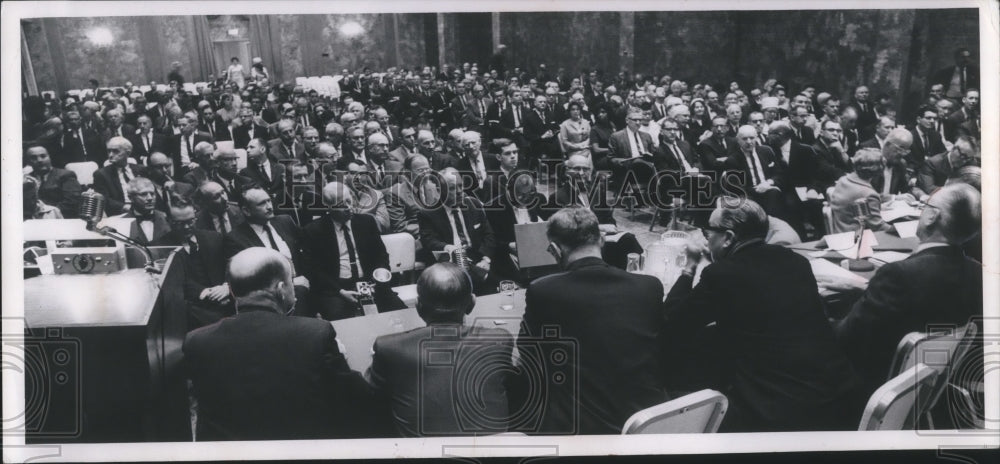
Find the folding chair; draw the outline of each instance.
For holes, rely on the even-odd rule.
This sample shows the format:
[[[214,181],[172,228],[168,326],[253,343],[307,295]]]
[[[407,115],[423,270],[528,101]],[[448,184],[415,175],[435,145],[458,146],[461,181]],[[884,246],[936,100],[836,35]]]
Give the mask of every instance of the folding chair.
[[[93,174],[98,168],[97,163],[92,161],[85,162],[69,163],[65,165],[65,169],[66,169],[75,173],[78,181],[81,186],[90,186],[93,182]]]
[[[913,367],[916,363],[921,363],[935,370],[938,375],[937,379],[924,402],[917,405],[919,408],[918,415],[926,420],[929,427],[934,428],[933,422],[930,412],[948,386],[956,360],[960,360],[967,352],[978,331],[977,326],[971,322],[963,326],[944,332],[931,332],[927,333],[913,332],[903,337],[899,343],[888,375],[890,379]]]
[[[722,393],[708,388],[637,412],[630,417],[625,424],[622,431],[622,435],[641,434],[700,433],[715,433],[721,424],[728,407],[728,400]]]
[[[914,430],[919,415],[917,405],[927,397],[935,382],[938,374],[936,370],[921,363],[914,366],[890,380],[874,392],[866,405],[858,430],[862,431],[881,430]]]

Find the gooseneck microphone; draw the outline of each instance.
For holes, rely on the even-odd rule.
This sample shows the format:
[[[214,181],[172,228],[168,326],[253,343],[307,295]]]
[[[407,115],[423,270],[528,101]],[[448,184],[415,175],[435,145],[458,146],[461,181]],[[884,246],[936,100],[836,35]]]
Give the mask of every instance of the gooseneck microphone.
[[[162,270],[156,267],[155,262],[149,249],[142,244],[137,242],[126,235],[122,234],[110,226],[102,226],[98,227],[98,223],[103,219],[106,199],[103,195],[92,190],[81,193],[81,203],[79,211],[80,218],[86,221],[86,226],[87,230],[93,231],[110,238],[121,242],[139,249],[143,254],[146,260],[145,270],[151,273],[159,274]]]

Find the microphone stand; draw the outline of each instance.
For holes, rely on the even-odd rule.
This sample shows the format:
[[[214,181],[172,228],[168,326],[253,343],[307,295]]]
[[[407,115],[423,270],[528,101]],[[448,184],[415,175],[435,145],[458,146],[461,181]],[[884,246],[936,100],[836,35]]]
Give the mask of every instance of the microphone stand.
[[[95,220],[87,218],[87,229],[93,231],[117,241],[127,244],[139,249],[143,254],[146,261],[144,268],[148,273],[155,274],[159,274],[163,271],[156,265],[151,252],[145,245],[139,243],[109,226],[98,227]]]

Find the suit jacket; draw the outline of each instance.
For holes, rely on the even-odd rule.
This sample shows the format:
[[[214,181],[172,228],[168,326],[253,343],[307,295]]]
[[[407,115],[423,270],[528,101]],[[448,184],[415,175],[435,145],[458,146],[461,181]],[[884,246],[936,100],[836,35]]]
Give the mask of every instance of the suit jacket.
[[[269,140],[269,135],[267,127],[254,123],[250,125],[243,125],[233,130],[234,136],[233,140],[235,149],[245,149],[252,138],[262,138],[260,139]],[[252,127],[253,131],[252,137],[250,133]]]
[[[267,160],[271,171],[270,180],[261,167],[257,165],[250,165],[239,171],[239,175],[248,178],[255,184],[266,190],[274,200],[275,204],[282,204],[282,195],[286,194],[285,183],[286,170],[284,164],[276,162],[272,160]]]
[[[188,330],[209,325],[223,318],[235,314],[231,303],[227,305],[220,305],[201,300],[200,295],[204,289],[224,284],[227,262],[223,252],[223,235],[214,231],[194,229],[194,238],[197,243],[197,248],[179,250],[175,256],[184,267],[184,296],[188,304]],[[182,246],[184,242],[176,231],[170,231],[151,245],[160,246]]]
[[[910,152],[907,158],[909,162],[914,169],[919,169],[926,159],[946,151],[946,149],[941,138],[940,134],[932,130],[925,133],[929,142],[926,146],[920,136],[917,127],[910,129],[913,138],[913,142],[911,146]]]
[[[293,159],[302,159],[304,155],[305,149],[304,145],[297,140],[293,141],[293,149],[294,153],[289,153],[281,138],[275,138],[268,141],[268,156],[274,160]]]
[[[891,165],[891,175],[888,193],[893,195],[897,194],[912,193],[914,189],[909,184],[911,175],[903,164]],[[871,180],[871,184],[874,189],[881,194],[886,181],[885,176],[879,176]],[[918,198],[921,195],[914,195]]]
[[[787,191],[793,187],[806,187],[811,188],[822,194],[840,178],[844,173],[815,152],[813,148],[807,145],[796,142],[792,140],[789,149],[789,161],[785,163],[780,147],[771,147],[775,155],[775,159],[785,172]]]
[[[719,169],[723,167],[723,162],[719,161],[719,158],[727,158],[733,156],[738,149],[737,143],[735,139],[730,137],[725,137],[725,145],[713,136],[704,140],[698,144],[698,151],[701,157],[702,165],[707,169]]]
[[[486,113],[480,108],[478,99],[470,98],[463,116],[463,124],[468,130],[478,132],[485,137],[488,135],[485,132],[486,126]],[[493,102],[488,98],[484,97],[482,100],[487,109]]]
[[[741,243],[727,256],[718,258],[702,271],[699,283],[692,288],[692,276],[682,275],[670,290],[666,303],[666,324],[670,335],[693,331],[715,321],[723,365],[719,366],[729,387],[724,391],[730,402],[730,411],[723,426],[726,430],[739,431],[844,430],[855,429],[865,400],[857,397],[858,379],[846,356],[837,344],[824,312],[823,305],[811,267],[805,258],[780,246],[766,245],[760,239]]]
[[[109,126],[105,127],[101,134],[101,143],[106,145],[107,141],[114,137],[119,136],[127,138],[130,136],[135,134],[136,130],[135,126],[123,123],[118,129],[113,129]]]
[[[97,133],[89,129],[84,128],[82,131],[83,140],[79,140],[79,132],[75,133],[64,133],[61,138],[62,146],[58,160],[54,160],[54,165],[57,161],[62,167],[69,163],[92,161],[96,162],[101,167],[106,159],[106,149],[105,144]]]
[[[124,212],[124,204],[128,201],[126,193],[123,188],[118,175],[117,166],[109,165],[101,168],[94,172],[93,183],[92,187],[97,192],[105,196],[106,202],[105,210],[107,215],[116,215]],[[134,177],[145,176],[145,169],[140,165],[134,165],[130,164],[129,167]]]
[[[405,161],[405,159],[412,154],[406,149],[406,147],[401,144],[393,150],[389,152],[389,159],[393,160],[401,164]],[[414,153],[419,153],[414,147]]]
[[[803,126],[803,127],[799,129],[798,128],[799,132],[795,132],[794,127],[792,136],[795,141],[803,144],[810,145],[814,144],[817,140],[812,128],[807,126]]]
[[[205,440],[245,440],[362,437],[370,432],[362,423],[370,414],[371,397],[364,379],[350,368],[338,347],[335,330],[329,322],[311,318],[281,315],[271,304],[240,304],[238,314],[188,333],[183,346],[185,368],[193,383],[193,392],[199,403],[198,438]]]
[[[158,152],[168,154],[168,138],[161,134],[151,131],[152,137],[152,142],[148,151],[145,145],[140,134],[132,134],[129,139],[133,146],[132,157],[140,162],[154,152]]]
[[[684,172],[684,166],[676,157],[667,141],[665,139],[653,150],[654,156],[654,164],[658,170],[666,170]],[[676,143],[678,149],[683,157],[692,168],[702,169],[701,161],[693,151],[690,144],[682,140],[677,140]]]
[[[288,247],[292,255],[292,260],[297,276],[302,274],[308,267],[302,251],[302,231],[288,215],[276,215],[269,222]],[[250,222],[244,222],[237,226],[234,226],[232,231],[224,237],[224,250],[226,257],[230,258],[244,249],[252,247],[265,247],[270,248],[270,244],[264,244],[251,227]]]
[[[136,218],[136,220],[131,223],[130,230],[128,234],[130,238],[143,245],[150,245],[160,240],[165,235],[171,231],[166,214],[158,210],[154,210],[152,219],[153,225],[153,238],[149,240],[141,228],[140,222],[134,212],[130,210],[118,216],[122,218]]]
[[[462,214],[468,234],[469,248],[467,252],[468,257],[475,263],[479,262],[484,256],[494,259],[496,248],[495,236],[483,210],[482,204],[472,197],[464,196],[463,201]],[[420,226],[420,237],[423,247],[430,251],[443,251],[446,246],[454,244],[453,235],[448,215],[444,207],[422,210],[418,214],[418,222]],[[461,224],[456,222],[456,228],[462,233]]]
[[[508,103],[507,109],[500,114],[498,123],[492,130],[491,135],[495,138],[501,137],[511,139],[521,150],[527,150],[529,146],[529,142],[524,133],[515,131],[514,105]],[[520,119],[517,121],[520,125],[516,127],[524,128],[524,116],[531,110],[522,105],[520,109]]]
[[[557,383],[548,376],[541,380],[541,388],[549,395],[543,403],[542,422],[535,427],[540,433],[618,434],[629,417],[639,410],[665,401],[667,397],[660,387],[658,345],[661,327],[663,286],[655,277],[628,273],[613,267],[596,257],[588,257],[571,262],[563,272],[539,278],[529,285],[526,292],[526,305],[517,346],[521,355],[530,354],[544,360],[556,349],[563,349],[568,355],[567,364],[573,367],[568,381]],[[514,405],[523,400],[523,390],[517,390]],[[555,334],[545,333],[555,329]]]
[[[586,196],[590,204],[590,208],[596,215],[600,224],[616,224],[613,214],[613,207],[608,199],[606,180],[599,177],[589,184],[587,192],[581,192],[580,188],[564,181],[550,197],[546,207],[550,210],[547,214],[553,214],[560,209],[571,206],[584,206],[580,198],[581,193]]]
[[[864,380],[869,394],[887,380],[892,359],[901,338],[911,332],[926,332],[931,325],[964,325],[974,316],[982,316],[983,307],[982,278],[982,266],[964,254],[961,248],[956,246],[942,246],[918,251],[904,260],[882,266],[871,279],[866,290],[847,315],[834,326],[840,345],[845,349]]]
[[[395,425],[396,434],[403,437],[446,435],[486,435],[506,431],[505,423],[493,428],[484,423],[485,429],[473,432],[460,418],[460,398],[481,398],[483,403],[477,406],[477,412],[481,417],[508,418],[508,403],[505,383],[509,374],[513,369],[511,358],[514,342],[510,334],[502,329],[446,324],[435,324],[404,332],[380,336],[374,343],[372,364],[369,372],[377,403],[385,405],[385,418]],[[455,358],[448,365],[428,369],[422,353],[431,348],[455,354]],[[454,382],[475,371],[492,373],[480,382]]]
[[[841,156],[833,151],[822,139],[818,139],[811,147],[824,163],[831,166],[837,170],[838,172],[845,173],[853,171],[853,168],[850,163],[849,160],[845,162]]]
[[[760,179],[761,182],[765,180],[773,180],[775,186],[783,191],[787,189],[785,175],[782,164],[777,160],[775,154],[769,146],[756,146],[755,150],[760,166],[764,173],[765,179]],[[727,170],[731,170],[744,173],[744,177],[745,181],[744,188],[746,192],[752,192],[754,184],[754,175],[751,171],[746,155],[742,151],[738,150],[731,155],[727,161]]]
[[[938,188],[944,185],[948,178],[953,174],[954,170],[948,157],[948,153],[941,153],[927,159],[920,168],[918,175],[918,186],[925,192],[929,194]]]
[[[632,152],[630,143],[634,143],[634,140],[630,141],[627,129],[623,129],[612,134],[609,141],[609,147],[610,151],[609,156],[613,158],[622,158],[627,159],[632,158]],[[653,154],[654,147],[651,135],[641,130],[637,132],[643,145],[640,150],[640,154]]]
[[[968,65],[965,73],[966,79],[960,82],[961,92],[963,93],[970,88],[980,89],[980,70],[978,66],[972,65]],[[957,67],[953,65],[942,69],[934,73],[933,77],[928,86],[935,84],[940,84],[944,86],[946,93],[950,85]]]
[[[866,228],[877,231],[891,229],[891,225],[885,223],[880,214],[881,202],[881,195],[874,189],[870,183],[858,177],[856,173],[850,173],[839,179],[836,183],[830,197],[830,201],[833,219],[832,229],[834,233],[853,231],[858,230],[857,210],[855,204],[858,200],[864,200],[868,207],[870,213],[865,219]]]
[[[207,182],[216,182],[220,184],[226,192],[228,197],[232,201],[239,201],[244,191],[259,185],[251,178],[241,174],[235,173],[233,179],[229,180],[228,185],[220,179],[218,173],[213,175],[200,166],[188,172],[183,178],[183,181],[192,185],[199,186]]]
[[[493,230],[500,250],[505,251],[508,244],[516,241],[515,232],[515,226],[516,222],[514,209],[506,194],[502,194],[493,201],[486,210],[486,214]],[[529,217],[534,221],[546,221],[551,213],[545,207],[547,198],[542,194],[537,192],[534,199],[527,209]]]
[[[550,157],[557,155],[561,156],[561,149],[557,135],[559,131],[559,123],[556,122],[550,111],[543,112],[545,119],[543,120],[535,110],[526,108],[522,112],[522,120],[523,134],[525,138],[530,144],[532,154],[537,156],[546,155]],[[545,132],[552,130],[553,136],[549,138],[542,138]]]
[[[197,213],[196,219],[195,228],[202,230],[222,232],[216,229],[211,213],[207,209],[203,209]],[[234,204],[229,204],[226,213],[229,219],[231,227],[233,230],[238,226],[244,223],[246,219],[240,208]]]
[[[976,138],[977,140],[981,138],[981,121],[977,116],[960,124],[956,129],[956,133],[959,135],[963,135]]]
[[[309,279],[311,288],[318,293],[336,295],[341,288],[339,282],[340,258],[341,254],[336,237],[333,220],[329,215],[325,215],[309,223],[303,230],[302,248],[308,259],[304,274]],[[349,225],[355,245],[355,250],[362,269],[361,279],[371,281],[374,270],[380,268],[389,269],[388,255],[373,216],[365,214],[352,215]]]
[[[174,175],[178,177],[186,173],[181,164],[182,159],[181,154],[181,144],[185,142],[182,134],[178,134],[168,138],[166,142],[166,154],[170,156],[174,162]],[[194,161],[194,149],[200,142],[206,142],[214,145],[215,141],[208,133],[196,132],[192,134],[190,149],[187,152],[191,161]]]
[[[58,208],[64,218],[76,218],[79,214],[82,188],[78,181],[75,173],[68,170],[53,167],[39,187],[38,196],[44,203]]]

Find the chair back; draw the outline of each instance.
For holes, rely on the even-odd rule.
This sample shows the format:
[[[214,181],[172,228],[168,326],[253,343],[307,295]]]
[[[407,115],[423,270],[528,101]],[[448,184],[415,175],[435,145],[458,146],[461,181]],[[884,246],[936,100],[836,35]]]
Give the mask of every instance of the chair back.
[[[381,236],[389,257],[390,272],[397,273],[413,270],[415,266],[415,240],[412,235],[405,233],[396,233]]]
[[[919,414],[917,406],[933,387],[938,375],[936,370],[922,363],[914,366],[890,380],[875,391],[870,398],[865,408],[858,430],[862,431],[881,430],[911,430],[915,428]]]
[[[81,186],[90,186],[93,182],[93,174],[98,168],[97,163],[92,161],[85,162],[69,163],[65,165],[65,169],[66,169],[75,173],[78,181]]]
[[[698,433],[715,433],[718,429],[728,407],[728,400],[722,393],[708,388],[637,412],[630,417],[625,424],[622,431],[622,435],[639,434]]]
[[[898,375],[917,364],[921,363],[935,370],[938,376],[933,388],[929,393],[925,403],[918,404],[921,414],[931,409],[943,393],[951,376],[953,366],[957,360],[962,358],[969,348],[978,331],[977,327],[972,321],[964,326],[925,333],[913,332],[903,337],[899,343],[889,373],[890,379]]]

